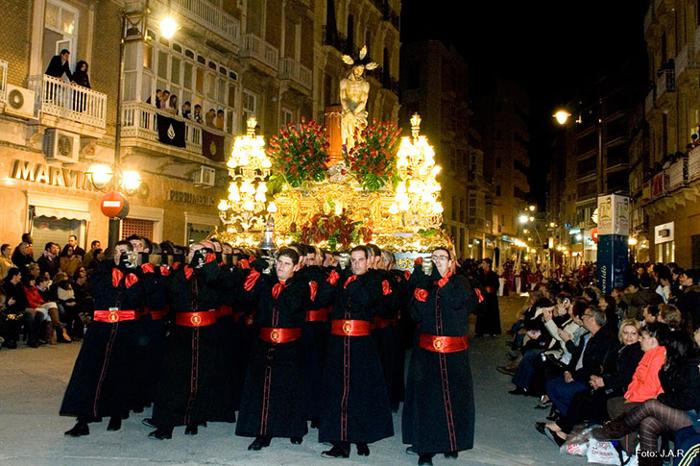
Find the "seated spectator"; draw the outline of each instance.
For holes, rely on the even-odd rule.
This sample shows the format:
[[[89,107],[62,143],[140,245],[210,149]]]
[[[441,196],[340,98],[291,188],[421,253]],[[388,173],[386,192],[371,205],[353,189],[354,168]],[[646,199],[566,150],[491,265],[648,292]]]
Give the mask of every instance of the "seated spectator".
[[[34,263],[32,251],[31,244],[23,241],[16,247],[12,255],[11,261],[22,271],[27,271],[29,264]]]
[[[224,110],[220,109],[219,109],[216,116],[215,123],[215,127],[223,131],[224,130],[225,122],[225,114]]]
[[[80,308],[76,299],[74,291],[71,283],[68,279],[64,279],[57,285],[57,300],[62,321],[70,336],[71,339],[73,334],[80,333],[76,330],[82,325],[79,314]]]
[[[21,272],[18,268],[10,268],[3,282],[2,289],[5,300],[3,312],[3,317],[2,336],[4,339],[3,346],[13,349],[17,348],[22,320],[26,306],[26,297],[21,282],[22,277]],[[30,346],[37,347],[36,339],[38,334],[38,328],[28,326],[27,329],[30,337],[29,342]]]
[[[68,335],[60,321],[58,307],[55,302],[47,302],[42,295],[41,291],[37,286],[34,278],[26,275],[23,279],[24,290],[27,301],[27,308],[25,312],[30,314],[31,318],[36,319],[39,314],[42,314],[41,320],[43,324],[43,334],[46,340],[51,344],[56,344],[58,336],[60,342],[71,342]]]
[[[37,261],[38,264],[42,273],[48,273],[49,277],[53,278],[59,270],[60,266],[59,256],[60,249],[59,245],[53,242],[47,242],[41,257]]]
[[[639,332],[640,324],[635,320],[624,320],[621,325],[618,337],[622,345],[617,354],[616,364],[600,375],[591,375],[589,382],[592,391],[581,391],[574,396],[568,413],[555,422],[546,423],[540,422],[536,423],[536,430],[552,438],[557,444],[561,445],[576,425],[584,421],[591,423],[602,423],[607,417],[606,401],[612,397],[621,396],[626,390],[638,365],[644,354],[639,343]]]
[[[194,111],[192,119],[197,123],[201,124],[203,123],[202,114],[202,108],[200,104],[196,104],[194,107]]]
[[[191,119],[191,104],[188,100],[183,103],[182,110],[182,114],[183,118],[190,119]]]
[[[697,412],[700,408],[700,378],[698,349],[686,332],[674,331],[662,323],[657,336],[660,344],[666,348],[666,362],[658,374],[663,390],[655,399],[650,399],[608,422],[601,428],[593,430],[593,436],[599,440],[616,439],[637,430],[640,441],[640,465],[659,465],[663,463],[658,447],[659,436],[665,432],[675,432],[691,426],[693,422],[687,412],[691,410]]]
[[[562,376],[549,379],[545,385],[546,392],[561,417],[566,415],[572,400],[575,394],[588,389],[588,384],[592,375],[601,375],[609,363],[610,356],[617,353],[617,343],[609,331],[605,328],[606,320],[605,313],[593,305],[589,305],[581,317],[583,325],[589,333],[583,336],[583,341],[572,354],[571,362]]]
[[[73,276],[77,270],[82,264],[81,258],[74,253],[73,246],[67,244],[63,249],[61,253],[60,260],[60,270],[67,274],[69,276]]]
[[[11,252],[12,252],[10,244],[3,244],[0,248],[0,280],[4,280],[9,270],[16,267],[11,258],[12,256]]]

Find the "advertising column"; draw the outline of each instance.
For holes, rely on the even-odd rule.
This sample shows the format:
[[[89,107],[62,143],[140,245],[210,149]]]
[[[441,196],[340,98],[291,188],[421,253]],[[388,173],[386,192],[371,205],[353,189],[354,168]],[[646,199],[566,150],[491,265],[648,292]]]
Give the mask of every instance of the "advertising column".
[[[614,287],[625,286],[625,275],[628,263],[628,241],[630,221],[630,204],[628,196],[614,195],[598,196],[598,241],[597,258],[598,286],[603,294],[609,294]]]

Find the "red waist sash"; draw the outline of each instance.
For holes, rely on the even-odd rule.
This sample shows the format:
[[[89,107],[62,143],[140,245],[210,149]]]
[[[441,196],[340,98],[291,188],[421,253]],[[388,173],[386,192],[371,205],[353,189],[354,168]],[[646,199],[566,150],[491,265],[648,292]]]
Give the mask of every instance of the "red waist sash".
[[[366,336],[370,335],[371,325],[369,321],[359,320],[333,320],[331,323],[331,334],[339,336],[349,336],[353,337],[358,336]]]
[[[306,313],[305,321],[310,322],[323,322],[327,321],[329,316],[330,308],[323,308],[312,310],[308,310]]]
[[[167,307],[162,309],[153,309],[145,306],[143,316],[150,315],[152,320],[161,320],[168,314],[169,310]]]
[[[468,348],[468,341],[466,336],[457,337],[455,336],[437,336],[425,333],[421,333],[419,337],[419,345],[422,349],[433,352],[444,353],[449,353],[463,351]]]
[[[375,316],[374,321],[374,328],[377,329],[383,329],[388,327],[397,325],[399,320],[395,319],[388,319],[377,316]]]
[[[95,310],[94,313],[93,320],[99,322],[111,323],[112,324],[124,321],[130,321],[136,319],[136,311],[132,310]]]
[[[300,338],[302,334],[302,330],[299,328],[276,328],[264,327],[260,329],[259,336],[260,339],[268,343],[277,344],[292,342]]]
[[[220,305],[216,310],[217,313],[219,318],[223,316],[233,316],[234,313],[232,307],[228,305]]]
[[[217,320],[217,311],[204,311],[202,312],[180,312],[175,314],[175,324],[180,326],[191,327],[201,327],[214,325]]]

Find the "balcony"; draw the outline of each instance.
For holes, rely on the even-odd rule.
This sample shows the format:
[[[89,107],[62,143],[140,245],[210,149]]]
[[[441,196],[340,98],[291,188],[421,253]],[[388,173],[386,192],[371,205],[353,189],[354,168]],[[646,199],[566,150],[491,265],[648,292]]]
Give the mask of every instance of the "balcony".
[[[658,76],[656,82],[656,98],[657,102],[664,97],[664,93],[675,91],[675,68],[666,68],[664,69],[660,69],[657,74]]]
[[[277,71],[279,66],[279,50],[262,39],[253,34],[246,34],[243,38],[243,46],[241,50],[241,57],[246,58],[252,58],[275,71]]]
[[[107,95],[88,88],[69,83],[62,79],[45,75],[29,77],[29,88],[34,90],[36,94],[36,107],[39,111],[40,124],[50,127],[57,127],[95,137],[100,137],[105,134],[106,122]]]
[[[312,71],[301,64],[292,58],[286,57],[282,59],[280,74],[280,79],[285,80],[290,80],[295,82],[307,90],[311,90],[312,86]]]
[[[235,44],[239,44],[241,27],[240,20],[226,13],[220,8],[215,6],[207,0],[172,0],[169,3],[176,11],[195,22],[207,30],[212,31]]]
[[[225,137],[224,148],[225,154],[230,143],[230,137],[220,130],[202,125],[188,119],[184,119],[178,116],[162,112],[153,105],[141,102],[127,102],[122,105],[122,125],[121,134],[123,146],[138,147],[162,154],[166,154],[201,163],[207,162],[211,165],[212,161],[203,155],[202,141],[204,128],[209,133]],[[182,148],[161,143],[158,136],[157,117],[160,114],[185,123],[185,141],[186,147]]]
[[[689,43],[683,47],[678,55],[675,60],[675,72],[678,79],[681,79],[684,73],[688,70],[695,70],[699,67],[695,57],[695,44]]]
[[[7,98],[7,84],[8,64],[5,60],[0,60],[0,107],[4,106],[6,102]]]

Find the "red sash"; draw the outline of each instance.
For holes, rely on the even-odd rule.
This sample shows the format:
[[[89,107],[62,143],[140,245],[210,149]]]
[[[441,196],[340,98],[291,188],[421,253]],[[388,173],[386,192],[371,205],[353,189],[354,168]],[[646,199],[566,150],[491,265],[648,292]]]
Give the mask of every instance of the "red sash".
[[[455,336],[437,336],[425,333],[421,333],[419,337],[419,345],[422,349],[433,352],[444,353],[448,353],[464,351],[468,348],[468,341],[466,336],[457,337]]]
[[[323,308],[312,310],[307,310],[305,320],[307,322],[326,322],[329,316],[330,308]]]
[[[259,336],[260,339],[268,343],[277,344],[292,342],[300,338],[302,334],[301,328],[276,328],[264,327],[260,329]]]
[[[108,323],[112,324],[124,321],[130,321],[136,319],[136,311],[132,310],[95,310],[93,318],[94,321]]]
[[[205,311],[203,312],[179,312],[175,314],[175,324],[180,326],[191,327],[201,327],[214,325],[217,320],[217,311]]]
[[[331,334],[339,336],[348,336],[352,337],[359,336],[366,336],[370,335],[371,325],[369,321],[359,320],[333,320],[331,323]]]
[[[395,319],[386,319],[375,315],[373,328],[378,329],[383,329],[388,327],[397,325],[398,321]]]

